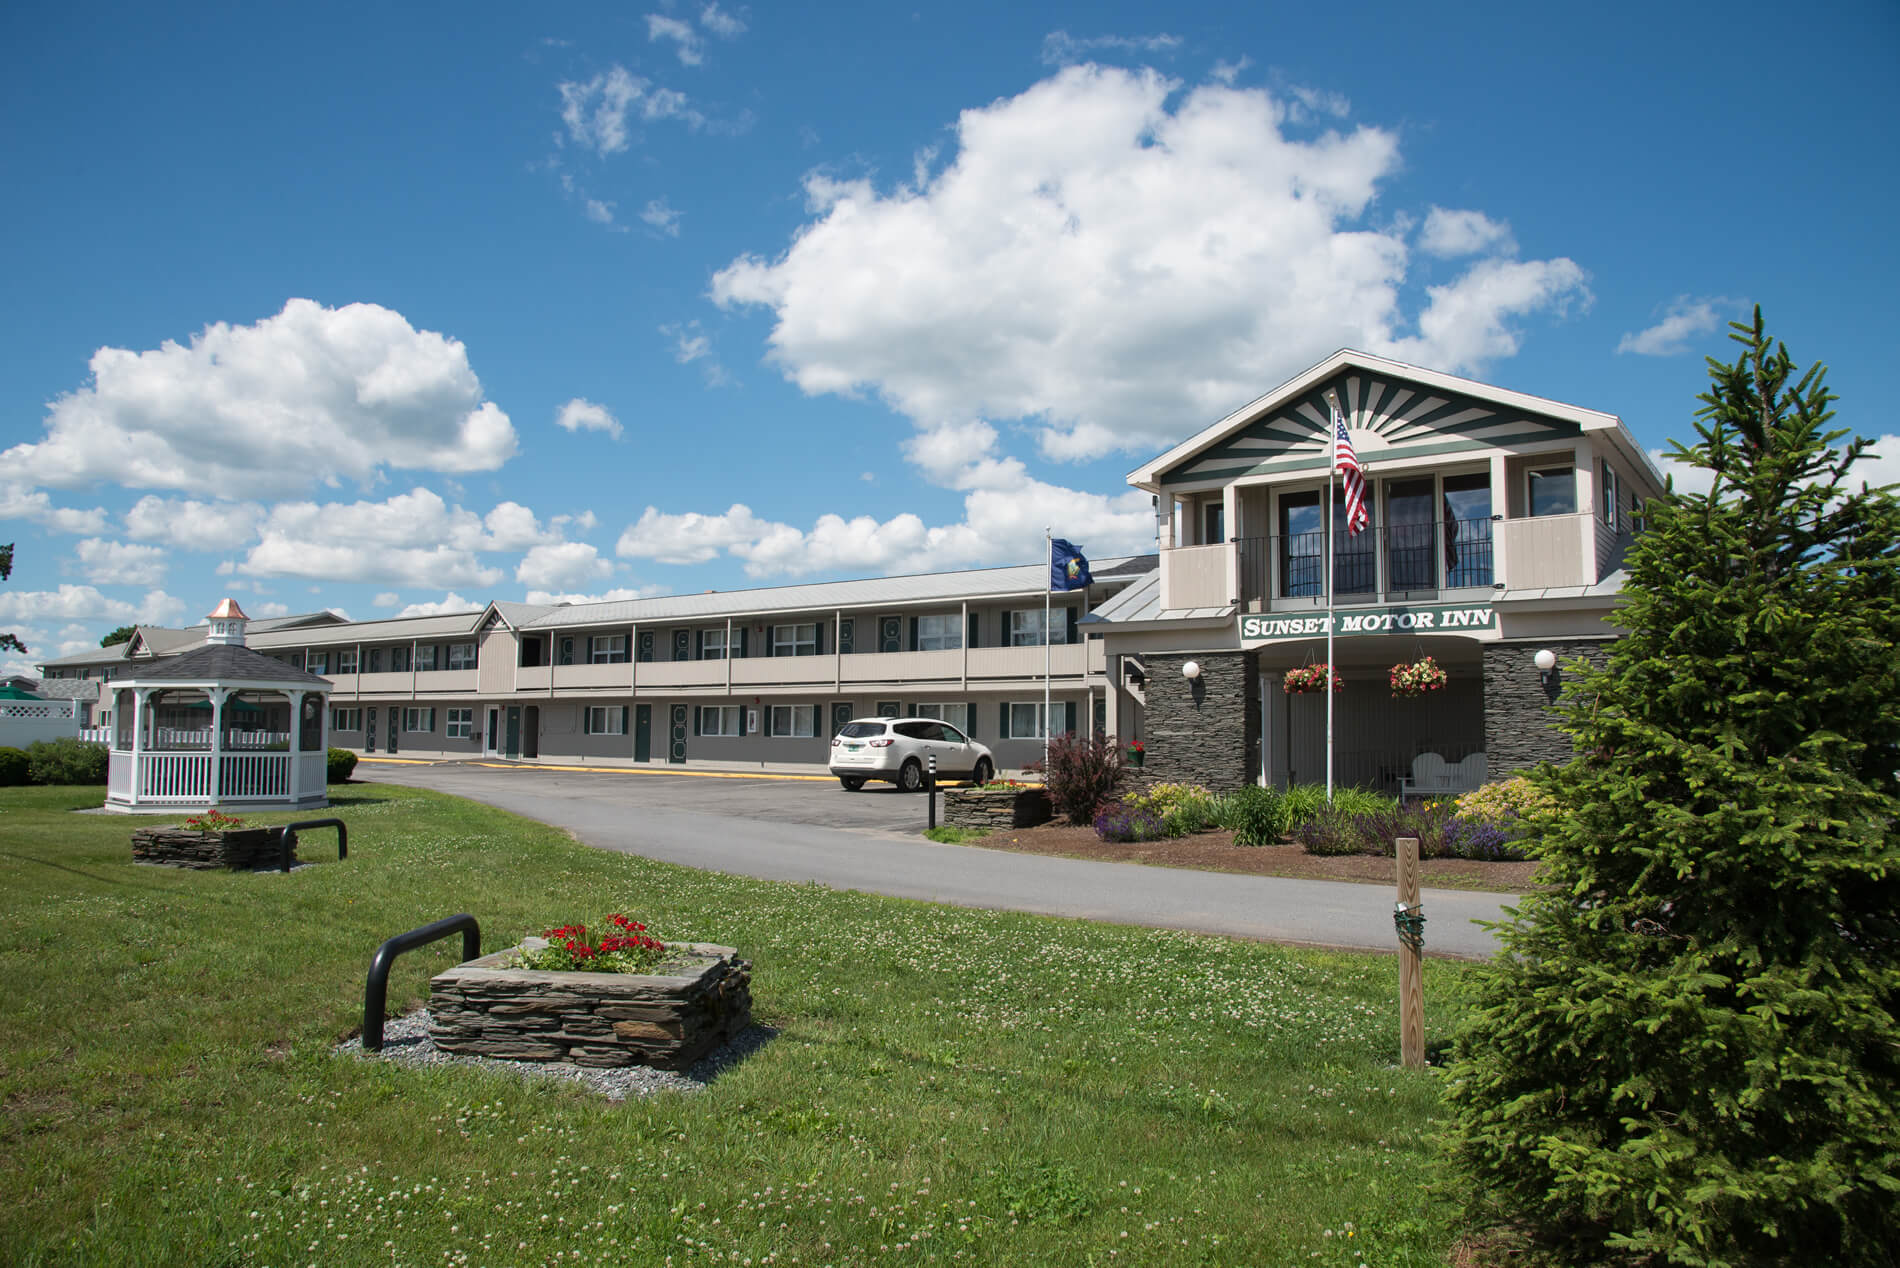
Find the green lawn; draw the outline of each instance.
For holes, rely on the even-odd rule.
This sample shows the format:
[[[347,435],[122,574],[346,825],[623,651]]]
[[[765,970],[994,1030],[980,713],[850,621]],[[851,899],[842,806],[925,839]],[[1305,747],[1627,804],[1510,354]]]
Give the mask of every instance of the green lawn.
[[[1450,1197],[1430,1197],[1439,1076],[1396,1070],[1395,960],[945,907],[705,873],[584,848],[555,831],[469,802],[394,787],[338,788],[352,856],[339,865],[328,832],[305,838],[316,864],[290,875],[195,873],[130,864],[130,818],[69,813],[100,801],[98,789],[0,789],[0,1246],[8,1263],[216,1264],[827,1263],[1441,1265],[1453,1235]],[[488,951],[545,926],[619,910],[642,918],[661,936],[730,943],[753,960],[755,1013],[778,1037],[702,1092],[611,1104],[571,1086],[461,1069],[418,1070],[336,1055],[333,1046],[359,1024],[363,979],[376,944],[390,935],[461,910],[479,917]],[[391,1006],[413,1005],[460,947],[456,938],[398,961]],[[1428,967],[1428,1009],[1439,1034],[1466,970],[1438,961]]]

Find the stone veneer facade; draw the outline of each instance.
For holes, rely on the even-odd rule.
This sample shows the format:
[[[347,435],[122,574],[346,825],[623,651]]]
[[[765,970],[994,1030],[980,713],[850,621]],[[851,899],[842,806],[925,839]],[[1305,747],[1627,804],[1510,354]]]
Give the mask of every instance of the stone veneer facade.
[[[1184,654],[1143,653],[1146,674],[1144,722],[1145,761],[1137,778],[1142,782],[1195,782],[1220,793],[1257,783],[1260,747],[1257,653],[1243,651]],[[1200,665],[1200,678],[1191,681],[1182,675],[1182,666],[1191,659]]]
[[[262,828],[204,832],[178,827],[136,829],[132,835],[132,853],[134,861],[199,870],[233,869],[248,870],[280,867],[283,860],[282,845],[274,828]],[[289,861],[293,867],[299,862],[293,842]]]
[[[641,1064],[681,1071],[746,1029],[751,1024],[750,965],[728,947],[694,943],[689,950],[704,962],[677,975],[536,971],[503,967],[522,949],[517,947],[456,966],[430,980],[431,1038],[442,1051],[510,1060],[566,1063],[587,1067],[622,1067]]]
[[[1053,816],[1047,792],[1041,788],[1014,790],[1005,789],[945,788],[943,792],[944,821],[947,825],[986,832],[1010,828],[1028,828],[1047,823]]]
[[[1484,725],[1488,780],[1495,781],[1546,761],[1561,764],[1575,756],[1570,737],[1553,726],[1555,718],[1534,660],[1538,651],[1549,650],[1557,655],[1560,691],[1564,666],[1579,659],[1597,668],[1604,664],[1610,639],[1551,639],[1545,640],[1489,644],[1484,647]]]

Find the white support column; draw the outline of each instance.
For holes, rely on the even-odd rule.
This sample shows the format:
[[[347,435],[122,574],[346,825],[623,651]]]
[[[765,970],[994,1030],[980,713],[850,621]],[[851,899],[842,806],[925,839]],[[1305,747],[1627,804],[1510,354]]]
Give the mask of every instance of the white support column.
[[[1239,499],[1238,486],[1230,482],[1222,489],[1224,536],[1226,540],[1226,558],[1230,599],[1238,604],[1244,597],[1241,587],[1242,582],[1239,547],[1237,543],[1239,520]]]
[[[131,805],[139,804],[143,781],[143,767],[146,750],[144,739],[151,688],[135,688],[132,692],[134,699],[132,720],[131,780],[128,798]]]
[[[303,764],[301,760],[304,750],[302,746],[303,734],[303,704],[309,693],[301,691],[292,691],[288,693],[291,702],[290,721],[291,730],[290,743],[290,763],[287,787],[290,804],[295,805],[301,802],[302,787],[300,782]]]
[[[215,807],[221,799],[222,789],[222,763],[225,719],[224,706],[231,693],[229,688],[213,687],[206,689],[212,704],[212,741],[209,761],[208,786],[210,803]]]
[[[1491,504],[1493,516],[1509,517],[1510,495],[1506,457],[1504,451],[1494,451],[1490,459]],[[1494,583],[1509,583],[1509,577],[1506,544],[1507,534],[1499,529],[1499,521],[1494,521],[1492,529],[1493,573]]]
[[[1579,441],[1575,448],[1575,488],[1579,517],[1583,575],[1586,584],[1594,584],[1598,579],[1596,528],[1596,473],[1593,441],[1586,438]]]

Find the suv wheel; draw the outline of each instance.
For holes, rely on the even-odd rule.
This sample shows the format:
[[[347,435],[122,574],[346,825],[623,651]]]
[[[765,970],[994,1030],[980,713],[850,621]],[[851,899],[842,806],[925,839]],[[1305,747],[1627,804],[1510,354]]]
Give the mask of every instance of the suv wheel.
[[[840,782],[843,788],[847,791],[855,792],[861,790],[866,781],[864,776],[839,776]]]
[[[972,782],[979,785],[990,782],[994,774],[994,768],[988,758],[980,758],[975,767],[972,777]]]
[[[906,793],[918,791],[922,787],[923,777],[921,765],[914,758],[906,761],[900,770],[896,782],[899,790]]]

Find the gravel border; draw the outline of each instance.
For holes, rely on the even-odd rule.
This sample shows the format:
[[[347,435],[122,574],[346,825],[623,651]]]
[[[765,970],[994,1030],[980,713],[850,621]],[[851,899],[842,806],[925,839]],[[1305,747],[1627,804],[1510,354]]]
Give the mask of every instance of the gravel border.
[[[385,1022],[383,1049],[377,1053],[365,1052],[359,1036],[337,1044],[335,1051],[362,1060],[386,1060],[413,1067],[456,1065],[479,1067],[520,1077],[561,1079],[577,1083],[613,1102],[642,1097],[658,1092],[698,1092],[718,1076],[770,1042],[779,1033],[774,1028],[755,1024],[684,1071],[667,1071],[644,1066],[613,1068],[588,1068],[565,1063],[515,1061],[447,1053],[438,1049],[429,1036],[430,1012],[425,1008]]]

